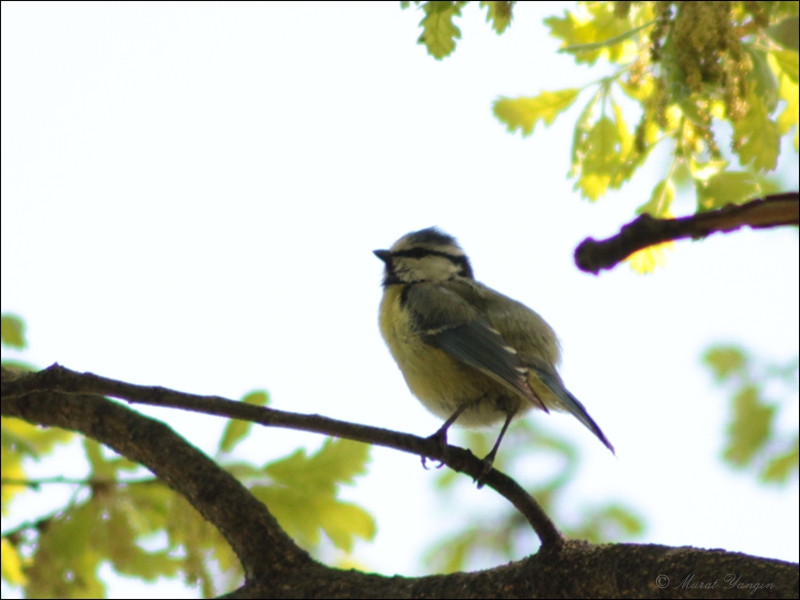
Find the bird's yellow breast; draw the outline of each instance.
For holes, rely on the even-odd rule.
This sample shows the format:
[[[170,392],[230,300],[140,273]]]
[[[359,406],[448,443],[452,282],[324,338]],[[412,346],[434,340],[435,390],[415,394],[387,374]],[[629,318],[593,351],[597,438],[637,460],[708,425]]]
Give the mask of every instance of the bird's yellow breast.
[[[386,288],[381,304],[379,321],[381,332],[411,391],[429,411],[445,419],[450,417],[458,407],[465,403],[480,401],[461,415],[456,423],[468,426],[490,425],[504,419],[509,412],[522,412],[531,407],[530,403],[481,372],[453,358],[442,350],[426,343],[421,336],[410,313],[402,305],[400,301],[405,285],[391,285]]]

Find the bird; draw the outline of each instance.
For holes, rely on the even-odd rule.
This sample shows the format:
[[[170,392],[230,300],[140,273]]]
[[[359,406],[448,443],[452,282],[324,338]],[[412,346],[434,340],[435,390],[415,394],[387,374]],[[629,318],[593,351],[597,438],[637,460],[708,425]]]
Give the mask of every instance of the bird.
[[[504,435],[512,420],[533,408],[571,413],[614,454],[614,447],[577,398],[567,390],[557,370],[561,355],[560,343],[553,329],[540,315],[525,305],[475,280],[469,259],[454,237],[433,226],[403,235],[387,250],[375,250],[374,254],[384,263],[383,292],[379,313],[380,331],[410,390],[429,411],[446,420],[431,437],[438,439],[445,453],[449,426],[482,427],[504,421],[492,450],[484,458],[479,483],[491,469]]]

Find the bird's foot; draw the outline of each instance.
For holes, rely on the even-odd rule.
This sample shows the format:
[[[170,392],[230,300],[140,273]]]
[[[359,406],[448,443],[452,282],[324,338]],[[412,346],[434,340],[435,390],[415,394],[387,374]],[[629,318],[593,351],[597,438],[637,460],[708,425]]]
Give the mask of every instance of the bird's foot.
[[[495,451],[491,451],[482,461],[482,468],[479,476],[475,479],[478,489],[482,488],[485,483],[485,479],[492,470],[495,456]]]
[[[438,441],[442,458],[436,459],[432,459],[438,461],[437,469],[442,467],[445,463],[448,455],[447,432],[447,427],[442,427],[426,439],[429,440]],[[426,469],[428,469],[426,462],[429,457],[423,454],[421,457],[422,466]]]

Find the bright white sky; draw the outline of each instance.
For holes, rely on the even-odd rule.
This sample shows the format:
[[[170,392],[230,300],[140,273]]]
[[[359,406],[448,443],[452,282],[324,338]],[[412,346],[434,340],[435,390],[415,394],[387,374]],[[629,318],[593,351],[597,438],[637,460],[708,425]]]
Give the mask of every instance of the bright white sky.
[[[595,502],[620,499],[645,514],[649,527],[641,542],[718,548],[798,561],[798,485],[765,489],[719,465],[728,397],[713,386],[699,359],[709,343],[737,342],[771,360],[784,361],[798,355],[798,251],[795,231],[744,232],[676,246],[666,270],[639,277],[624,266],[596,278],[576,270],[571,255],[581,239],[616,233],[663,175],[666,155],[657,155],[631,185],[593,205],[579,198],[567,178],[571,128],[589,93],[554,125],[525,140],[508,134],[489,112],[493,99],[584,84],[600,75],[559,54],[540,20],[569,4],[518,5],[511,30],[497,38],[473,5],[460,22],[463,38],[454,56],[437,63],[415,44],[421,12],[390,3],[2,3],[2,310],[20,313],[28,323],[30,347],[24,358],[42,367],[54,362],[139,384],[157,384],[188,392],[238,397],[254,388],[268,388],[276,408],[329,416],[428,436],[441,424],[411,396],[380,337],[376,323],[382,264],[371,254],[412,230],[436,224],[461,240],[480,280],[536,308],[559,332],[566,352],[561,374],[618,449],[616,460],[575,420],[564,416],[530,415],[581,447],[586,462],[561,511],[568,516]],[[443,507],[417,457],[375,448],[370,472],[346,496],[374,513],[380,529],[376,542],[357,546],[357,559],[381,573],[422,574],[422,550],[473,516],[502,506],[493,492],[464,483],[461,504]],[[319,436],[259,428],[241,447],[241,454],[256,462],[321,443]],[[211,453],[224,424],[218,418],[136,407],[167,421],[190,441]],[[143,589],[119,578],[109,589],[111,596],[197,595],[169,581]],[[3,517],[3,531],[68,494],[49,488]],[[785,146],[784,188],[797,189],[796,153]],[[81,476],[86,468],[67,457],[53,474]],[[797,426],[797,405],[782,415],[788,431]],[[678,214],[691,213],[694,199],[687,195],[675,206]]]

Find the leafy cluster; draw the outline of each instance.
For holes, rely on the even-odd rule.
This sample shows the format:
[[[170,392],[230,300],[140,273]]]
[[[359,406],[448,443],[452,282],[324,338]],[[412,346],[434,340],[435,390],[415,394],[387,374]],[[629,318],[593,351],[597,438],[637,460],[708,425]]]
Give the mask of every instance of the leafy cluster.
[[[787,398],[798,395],[798,363],[796,359],[787,365],[761,364],[741,348],[730,345],[721,345],[710,348],[704,355],[704,360],[712,372],[716,381],[732,390],[731,405],[731,421],[727,429],[727,442],[723,454],[724,460],[734,468],[752,470],[761,481],[768,483],[784,483],[797,474],[800,460],[800,449],[797,430],[785,433],[779,429],[780,402],[768,399],[783,387],[785,392],[779,395]]]
[[[455,50],[456,40],[461,38],[460,29],[454,24],[454,19],[461,16],[461,9],[470,2],[464,1],[441,1],[435,0],[422,3],[416,0],[415,4],[421,7],[425,14],[420,23],[422,30],[417,42],[425,45],[429,53],[439,60],[449,55]],[[509,1],[483,1],[479,4],[487,9],[487,21],[492,23],[492,27],[498,34],[502,34],[510,25],[512,18],[512,9],[515,2]],[[404,9],[408,8],[411,2],[403,0],[400,5]]]
[[[594,90],[578,117],[573,136],[570,174],[583,197],[594,201],[632,178],[658,144],[669,141],[673,159],[665,177],[654,185],[650,198],[637,212],[670,219],[676,184],[689,181],[694,185],[699,212],[761,196],[776,189],[764,175],[777,167],[782,137],[794,131],[794,149],[798,150],[798,3],[788,2],[579,2],[577,9],[544,20],[552,36],[561,41],[560,52],[571,55],[578,64],[594,65],[601,58],[613,68],[611,74],[581,88],[570,88],[514,98],[500,97],[493,105],[494,114],[510,131],[530,135],[540,120],[547,126],[572,105],[586,88]],[[452,21],[460,15],[465,2],[425,2],[420,40],[437,60],[451,54],[461,33]],[[513,3],[480,2],[499,34],[512,22]],[[721,149],[713,126],[726,123],[732,132],[729,154]],[[659,262],[657,255],[639,258],[642,271]],[[731,164],[737,158],[739,169]]]
[[[237,586],[243,577],[239,561],[217,529],[203,519],[187,501],[139,465],[104,449],[99,443],[84,437],[81,445],[90,473],[79,480],[56,477],[34,479],[29,473],[33,461],[45,460],[75,444],[78,436],[58,428],[42,429],[17,419],[2,418],[2,515],[7,515],[14,500],[24,500],[24,493],[66,485],[72,490],[68,502],[53,512],[2,532],[2,578],[8,584],[22,588],[25,597],[104,597],[105,587],[98,570],[106,562],[119,574],[151,582],[161,577],[180,577],[188,586],[200,586],[205,597],[213,596],[219,589]],[[252,423],[230,419],[218,444],[216,462],[237,477],[255,496],[266,503],[285,531],[309,551],[319,547],[324,533],[335,548],[350,554],[356,538],[372,539],[377,529],[372,517],[364,509],[338,498],[341,485],[353,483],[355,477],[365,473],[370,446],[345,440],[327,440],[318,451],[310,455],[299,449],[290,456],[260,465],[230,459],[230,454],[249,433]],[[24,326],[20,318],[5,314],[2,319],[3,346],[24,349]],[[255,391],[242,398],[243,402],[264,406],[268,401],[267,392]]]

